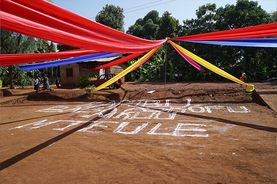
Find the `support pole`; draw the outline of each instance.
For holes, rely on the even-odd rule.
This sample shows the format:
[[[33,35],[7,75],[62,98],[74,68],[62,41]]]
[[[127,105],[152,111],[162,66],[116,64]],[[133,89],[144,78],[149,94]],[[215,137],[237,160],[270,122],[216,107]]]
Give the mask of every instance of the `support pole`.
[[[167,81],[167,75],[166,77],[167,73],[167,67],[166,63],[167,57],[167,45],[166,43],[165,48],[164,62],[164,89]]]

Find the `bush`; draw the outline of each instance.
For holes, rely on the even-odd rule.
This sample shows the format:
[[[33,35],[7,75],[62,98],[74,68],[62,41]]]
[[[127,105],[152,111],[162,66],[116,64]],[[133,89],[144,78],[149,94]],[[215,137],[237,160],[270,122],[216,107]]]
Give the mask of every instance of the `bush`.
[[[90,85],[85,88],[85,92],[88,94],[92,94],[95,89],[95,86],[94,85]]]
[[[80,79],[80,86],[82,87],[86,87],[90,85],[91,83],[91,81],[96,80],[97,80],[97,77],[94,75],[89,75],[87,76],[82,76]]]

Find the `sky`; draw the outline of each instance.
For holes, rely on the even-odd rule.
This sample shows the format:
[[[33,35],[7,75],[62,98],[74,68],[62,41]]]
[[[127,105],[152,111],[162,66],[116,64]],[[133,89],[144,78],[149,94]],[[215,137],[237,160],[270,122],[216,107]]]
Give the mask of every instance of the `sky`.
[[[151,10],[156,10],[160,13],[160,17],[165,11],[169,11],[175,18],[177,18],[181,24],[185,19],[190,19],[196,17],[195,13],[199,6],[209,3],[216,3],[217,7],[224,6],[228,4],[235,4],[237,0],[134,0],[74,0],[52,0],[55,4],[61,7],[76,13],[89,19],[94,20],[97,13],[101,11],[103,7],[107,4],[112,4],[123,8],[125,17],[124,22],[125,23],[124,28],[126,32],[130,26],[134,24],[137,19],[142,18]],[[270,13],[277,10],[277,0],[256,0],[263,9]]]

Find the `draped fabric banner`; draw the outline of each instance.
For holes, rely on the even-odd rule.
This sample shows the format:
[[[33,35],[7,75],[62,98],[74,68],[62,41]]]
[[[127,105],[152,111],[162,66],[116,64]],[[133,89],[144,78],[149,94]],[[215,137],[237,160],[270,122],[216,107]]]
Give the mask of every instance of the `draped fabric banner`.
[[[115,41],[115,39],[122,41],[123,40],[127,41],[131,43],[136,43],[136,44],[140,43],[142,44],[157,43],[161,43],[158,41],[148,40],[144,39],[131,35],[125,33],[111,28],[96,22],[88,19],[79,15],[62,8],[48,1],[34,0],[30,1],[22,0],[13,0],[13,2],[15,2],[19,4],[42,14],[44,14],[48,16],[76,26],[80,28],[85,29],[92,32],[97,35],[100,36],[101,40],[107,39],[108,40]],[[16,13],[14,10],[14,4],[11,4],[10,11],[12,11],[12,13]],[[44,23],[50,21],[46,19]],[[54,24],[52,22],[50,25]],[[29,19],[29,16],[26,17]],[[43,21],[41,20],[39,19],[39,21]],[[10,1],[7,2],[10,3]],[[22,11],[22,9],[19,10]],[[58,26],[60,26],[59,23]],[[6,4],[5,7],[6,9]],[[71,26],[70,29],[72,28]]]
[[[252,92],[254,90],[254,86],[250,84],[248,84],[242,81],[226,72],[215,66],[196,55],[190,52],[182,47],[171,41],[169,41],[170,44],[175,46],[176,47],[182,52],[188,56],[201,65],[223,77],[233,81],[237,83],[242,85],[246,85],[247,86],[247,90],[248,92]]]
[[[275,38],[263,38],[259,39],[255,38],[254,39],[248,38],[250,39],[236,39],[226,40],[208,41],[203,41],[187,40],[186,42],[198,43],[205,44],[219,45],[232,46],[249,47],[266,47],[277,48],[277,39]]]
[[[82,56],[66,59],[59,60],[47,62],[40,63],[34,64],[32,64],[20,66],[20,70],[26,71],[27,70],[43,69],[44,68],[61,66],[63,65],[77,63],[77,62],[81,62],[98,59],[103,58],[118,56],[121,54],[114,53],[102,52],[103,53],[99,53]]]
[[[119,79],[123,77],[132,71],[140,66],[148,60],[158,49],[159,48],[155,48],[153,49],[146,54],[137,61],[121,72],[117,75],[101,85],[95,88],[95,92],[96,91],[103,89],[119,80]]]
[[[132,54],[131,54],[127,56],[114,61],[108,63],[97,67],[92,69],[93,70],[98,70],[111,67],[112,66],[121,64],[133,59],[143,54],[144,53],[134,53]]]
[[[18,64],[22,64],[32,62],[38,62],[51,60],[55,59],[59,59],[73,57],[90,54],[95,53],[97,52],[93,50],[72,50],[70,51],[58,52],[48,53],[28,54],[0,54],[0,66],[4,66]]]
[[[143,57],[113,78],[95,89],[98,90],[102,89],[115,82],[128,73],[133,71],[146,62],[167,39],[159,40],[149,40],[130,35],[108,27],[83,17],[59,7],[45,0],[34,0],[30,1],[22,0],[1,0],[1,9],[0,13],[1,21],[0,28],[51,41],[62,44],[80,48],[80,50],[56,53],[31,54],[9,55],[0,55],[0,66],[57,59],[62,59],[49,62],[20,66],[21,70],[28,70],[39,69],[58,66],[109,57],[118,56],[121,54],[130,54],[128,56],[98,67],[96,69],[106,68],[114,65],[123,63],[135,58],[147,52]],[[261,47],[272,47],[277,48],[277,38],[262,38],[265,37],[277,37],[277,22],[273,23],[222,31],[187,36],[183,36],[169,39],[170,43],[184,59],[197,69],[204,72],[200,65],[201,65],[222,76],[237,83],[242,84],[247,86],[247,90],[250,91],[254,89],[253,85],[247,84],[192,53],[171,41],[170,40],[183,41],[206,44],[210,44],[234,46]]]
[[[2,23],[1,24],[1,28],[6,29],[31,36],[40,38],[63,44],[85,49],[91,49],[101,51],[122,53],[145,52],[154,48],[165,42],[165,40],[147,40],[124,33],[107,27],[98,23],[94,22],[58,7],[51,3],[46,1],[36,0],[31,1],[13,0],[2,0],[1,10],[0,14]]]
[[[203,68],[199,65],[192,59],[178,49],[175,45],[171,44],[171,41],[170,43],[177,52],[191,65],[198,70],[202,72],[205,72]]]
[[[170,39],[172,40],[178,41],[195,40],[203,41],[206,40],[224,40],[229,39],[248,38],[260,38],[270,36],[277,36],[277,21],[273,23],[260,25],[256,26],[252,26],[230,30],[220,31],[208,33],[199,34],[188,36],[183,36]]]

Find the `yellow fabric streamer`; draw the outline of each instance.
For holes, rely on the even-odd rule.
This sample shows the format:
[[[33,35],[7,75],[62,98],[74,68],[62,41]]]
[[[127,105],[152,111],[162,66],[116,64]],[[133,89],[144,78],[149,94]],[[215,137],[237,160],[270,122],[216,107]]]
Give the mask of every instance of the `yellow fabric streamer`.
[[[130,72],[135,68],[141,64],[145,62],[145,59],[155,53],[158,49],[159,48],[155,48],[151,50],[137,61],[121,72],[117,75],[101,85],[97,87],[96,87],[94,91],[97,91],[103,89],[117,81],[124,76]]]
[[[224,77],[237,83],[242,85],[246,85],[246,90],[247,92],[251,92],[255,89],[254,85],[246,83],[233,76],[219,68],[210,63],[196,55],[185,49],[179,45],[175,43],[170,40],[168,42],[176,47],[182,52],[188,56],[201,65],[223,77]]]

